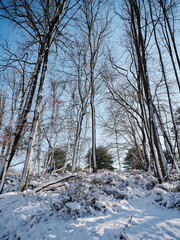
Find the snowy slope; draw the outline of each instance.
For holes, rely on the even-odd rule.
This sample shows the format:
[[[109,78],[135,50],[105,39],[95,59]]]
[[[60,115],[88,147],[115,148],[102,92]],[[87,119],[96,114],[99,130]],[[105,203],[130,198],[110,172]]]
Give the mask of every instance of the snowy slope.
[[[0,239],[4,239],[12,240],[16,239],[23,240],[30,239],[34,240],[49,239],[72,240],[96,240],[100,239],[107,240],[120,239],[137,240],[142,239],[167,240],[180,239],[180,180],[178,175],[174,174],[168,183],[158,184],[156,179],[149,174],[140,172],[110,172],[106,171],[95,174],[79,173],[73,178],[68,179],[59,185],[52,186],[37,193],[34,191],[47,182],[47,178],[31,178],[29,185],[30,190],[24,193],[17,192],[20,176],[11,175],[8,176],[4,194],[0,196]],[[57,181],[62,176],[56,176],[48,181]]]

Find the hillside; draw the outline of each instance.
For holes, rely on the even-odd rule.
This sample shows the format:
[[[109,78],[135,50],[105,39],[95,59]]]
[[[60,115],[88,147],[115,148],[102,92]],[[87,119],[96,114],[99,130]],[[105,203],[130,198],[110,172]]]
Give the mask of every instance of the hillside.
[[[100,239],[107,240],[119,239],[134,240],[146,239],[163,240],[176,240],[180,239],[180,177],[175,173],[170,175],[170,181],[159,184],[155,178],[149,174],[140,171],[128,172],[119,172],[101,171],[95,174],[91,174],[84,172],[78,173],[66,179],[69,175],[63,176],[58,175],[49,177],[40,176],[38,177],[31,177],[27,191],[22,193],[18,191],[18,186],[20,179],[20,175],[12,173],[7,176],[4,192],[0,197],[0,239],[5,240],[12,240],[16,239],[23,240],[29,239],[36,240],[46,239],[75,240],[96,240]],[[52,184],[40,191],[41,187],[47,185],[47,183]],[[59,181],[58,183],[54,184],[51,183]]]

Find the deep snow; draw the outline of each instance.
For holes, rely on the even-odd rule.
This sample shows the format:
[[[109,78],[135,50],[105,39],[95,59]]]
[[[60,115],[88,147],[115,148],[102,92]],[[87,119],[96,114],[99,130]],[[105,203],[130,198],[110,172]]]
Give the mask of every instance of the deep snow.
[[[102,171],[95,174],[89,174],[84,172],[78,173],[73,177],[36,193],[35,192],[41,186],[49,181],[56,181],[63,177],[59,175],[42,177],[31,177],[28,187],[31,189],[23,193],[18,191],[20,175],[14,173],[7,176],[4,192],[0,197],[0,239],[15,240],[13,239],[25,240],[29,239],[36,240],[47,239],[70,240],[96,240],[100,239],[107,240],[120,239],[137,240],[141,239],[168,240],[176,240],[180,239],[180,176],[175,173],[171,175],[170,182],[166,182],[162,184],[158,184],[157,179],[147,173],[138,171],[130,172],[116,172]]]

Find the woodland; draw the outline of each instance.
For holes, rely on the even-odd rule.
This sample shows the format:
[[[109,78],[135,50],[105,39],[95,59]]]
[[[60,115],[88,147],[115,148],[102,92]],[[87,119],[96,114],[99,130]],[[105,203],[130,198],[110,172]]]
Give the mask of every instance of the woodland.
[[[179,173],[180,145],[180,19],[180,0],[122,0],[118,1],[104,0],[16,0],[10,1],[0,0],[0,25],[6,24],[10,30],[8,35],[1,36],[0,45],[0,193],[3,193],[4,185],[9,171],[19,168],[20,178],[18,190],[22,191],[27,190],[29,176],[48,175],[55,173],[65,174],[69,171],[73,174],[84,169],[95,174],[99,168],[104,168],[96,163],[96,151],[99,145],[105,147],[112,154],[114,168],[122,171],[124,167],[123,161],[131,149],[132,160],[139,162],[143,170],[156,177],[159,184],[169,180],[172,171]],[[57,167],[55,156],[59,148],[63,154],[63,163]]]

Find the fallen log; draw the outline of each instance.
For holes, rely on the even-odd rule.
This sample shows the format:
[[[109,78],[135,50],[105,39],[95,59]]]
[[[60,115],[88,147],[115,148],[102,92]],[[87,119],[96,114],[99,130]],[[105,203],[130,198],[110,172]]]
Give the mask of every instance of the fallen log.
[[[70,178],[75,177],[74,173],[73,175],[66,176],[60,179],[53,182],[50,182],[45,185],[44,185],[41,187],[34,190],[34,193],[40,192],[42,190],[56,184],[64,181]]]

